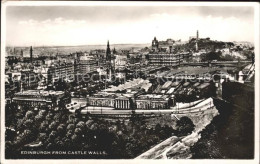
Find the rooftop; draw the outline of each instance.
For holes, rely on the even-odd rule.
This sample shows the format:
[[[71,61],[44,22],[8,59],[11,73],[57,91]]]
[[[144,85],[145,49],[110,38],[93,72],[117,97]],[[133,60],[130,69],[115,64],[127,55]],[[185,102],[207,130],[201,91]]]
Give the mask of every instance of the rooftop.
[[[197,87],[201,84],[198,82],[194,84],[193,87]]]
[[[122,99],[127,99],[132,97],[135,95],[131,93],[115,93],[103,92],[99,92],[95,94],[91,97],[94,98],[92,97],[103,98],[115,98],[120,99],[124,98]]]
[[[171,87],[169,86],[173,83],[171,81],[167,81],[167,83],[166,81],[162,87],[162,89],[167,89],[169,87]]]
[[[211,84],[209,83],[204,83],[197,87],[198,89],[202,89],[209,86]]]
[[[112,86],[112,88],[105,89],[104,91],[107,92],[111,92],[120,91],[128,89],[143,89],[147,91],[152,84],[148,81],[150,80],[146,80],[139,78],[137,79],[135,79],[131,81],[129,81],[125,83],[118,86]]]
[[[47,91],[43,90],[28,90],[20,92],[19,92],[14,95],[17,96],[42,96],[57,95],[61,95],[65,93],[62,91],[55,91],[51,90]]]
[[[158,99],[167,100],[168,98],[168,96],[167,95],[153,94],[144,94],[146,95],[141,95],[136,98],[139,99]]]
[[[173,82],[172,85],[174,87],[178,86],[180,83],[181,82],[175,81],[177,82]]]
[[[183,85],[183,87],[187,87],[190,83],[191,82],[185,82]]]
[[[167,94],[172,94],[174,92],[175,88],[170,88],[167,92]]]

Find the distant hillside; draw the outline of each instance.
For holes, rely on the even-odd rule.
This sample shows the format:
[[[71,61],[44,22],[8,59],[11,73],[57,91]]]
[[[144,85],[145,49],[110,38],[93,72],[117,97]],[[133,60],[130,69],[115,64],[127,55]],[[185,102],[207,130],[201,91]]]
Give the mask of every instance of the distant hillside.
[[[230,42],[217,41],[211,40],[208,38],[204,39],[199,39],[198,44],[199,48],[202,49],[212,50],[215,49],[221,49],[226,47],[227,46],[232,46],[230,47],[234,46],[234,43]],[[196,40],[194,39],[192,40],[188,43],[186,45],[190,48],[196,49],[195,48]]]
[[[254,44],[250,42],[246,41],[240,41],[238,42],[236,41],[232,42],[236,45],[240,45],[250,47],[254,47]]]
[[[97,49],[106,49],[106,46],[108,45],[82,45],[78,46],[43,46],[33,47],[34,56],[35,55],[40,55],[44,54],[46,55],[59,54],[67,54],[82,51],[82,52]],[[134,48],[135,49],[139,49],[150,46],[150,43],[146,43],[148,44],[110,44],[110,48],[113,49],[113,48],[120,49],[130,49]],[[6,51],[9,55],[11,50],[12,52],[14,49],[15,48],[15,52],[16,50],[19,55],[19,53],[22,49],[23,51],[24,56],[29,56],[29,47],[11,47],[6,47]]]

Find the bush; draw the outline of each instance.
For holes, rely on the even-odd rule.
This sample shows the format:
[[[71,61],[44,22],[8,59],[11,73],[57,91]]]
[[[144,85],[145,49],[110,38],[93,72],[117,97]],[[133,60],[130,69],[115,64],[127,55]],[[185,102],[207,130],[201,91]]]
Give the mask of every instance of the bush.
[[[183,117],[181,117],[180,120],[178,120],[176,124],[177,128],[177,136],[185,136],[189,134],[193,131],[195,126],[190,118],[189,118],[185,116]]]

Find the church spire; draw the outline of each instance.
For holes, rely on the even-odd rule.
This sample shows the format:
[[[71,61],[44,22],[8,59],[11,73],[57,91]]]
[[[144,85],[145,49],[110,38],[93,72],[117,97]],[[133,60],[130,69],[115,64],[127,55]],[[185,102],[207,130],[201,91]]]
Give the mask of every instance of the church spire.
[[[116,54],[116,50],[114,46],[113,50],[113,54]]]
[[[107,60],[111,60],[111,52],[109,42],[109,41],[108,39],[107,45],[106,54],[106,58]]]

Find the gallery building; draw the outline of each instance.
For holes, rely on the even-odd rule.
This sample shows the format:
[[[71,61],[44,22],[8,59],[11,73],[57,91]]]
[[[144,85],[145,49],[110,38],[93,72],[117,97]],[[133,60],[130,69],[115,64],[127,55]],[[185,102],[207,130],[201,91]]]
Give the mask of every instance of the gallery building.
[[[28,91],[24,91],[16,93],[15,94],[13,99],[13,103],[14,102],[18,104],[18,108],[25,107],[30,107],[35,108],[35,109],[43,106],[47,106],[52,108],[53,109],[57,108],[60,102],[66,103],[70,101],[69,98],[70,97],[66,97],[64,92],[62,91],[55,91],[49,90],[51,91],[37,90],[26,90]]]

